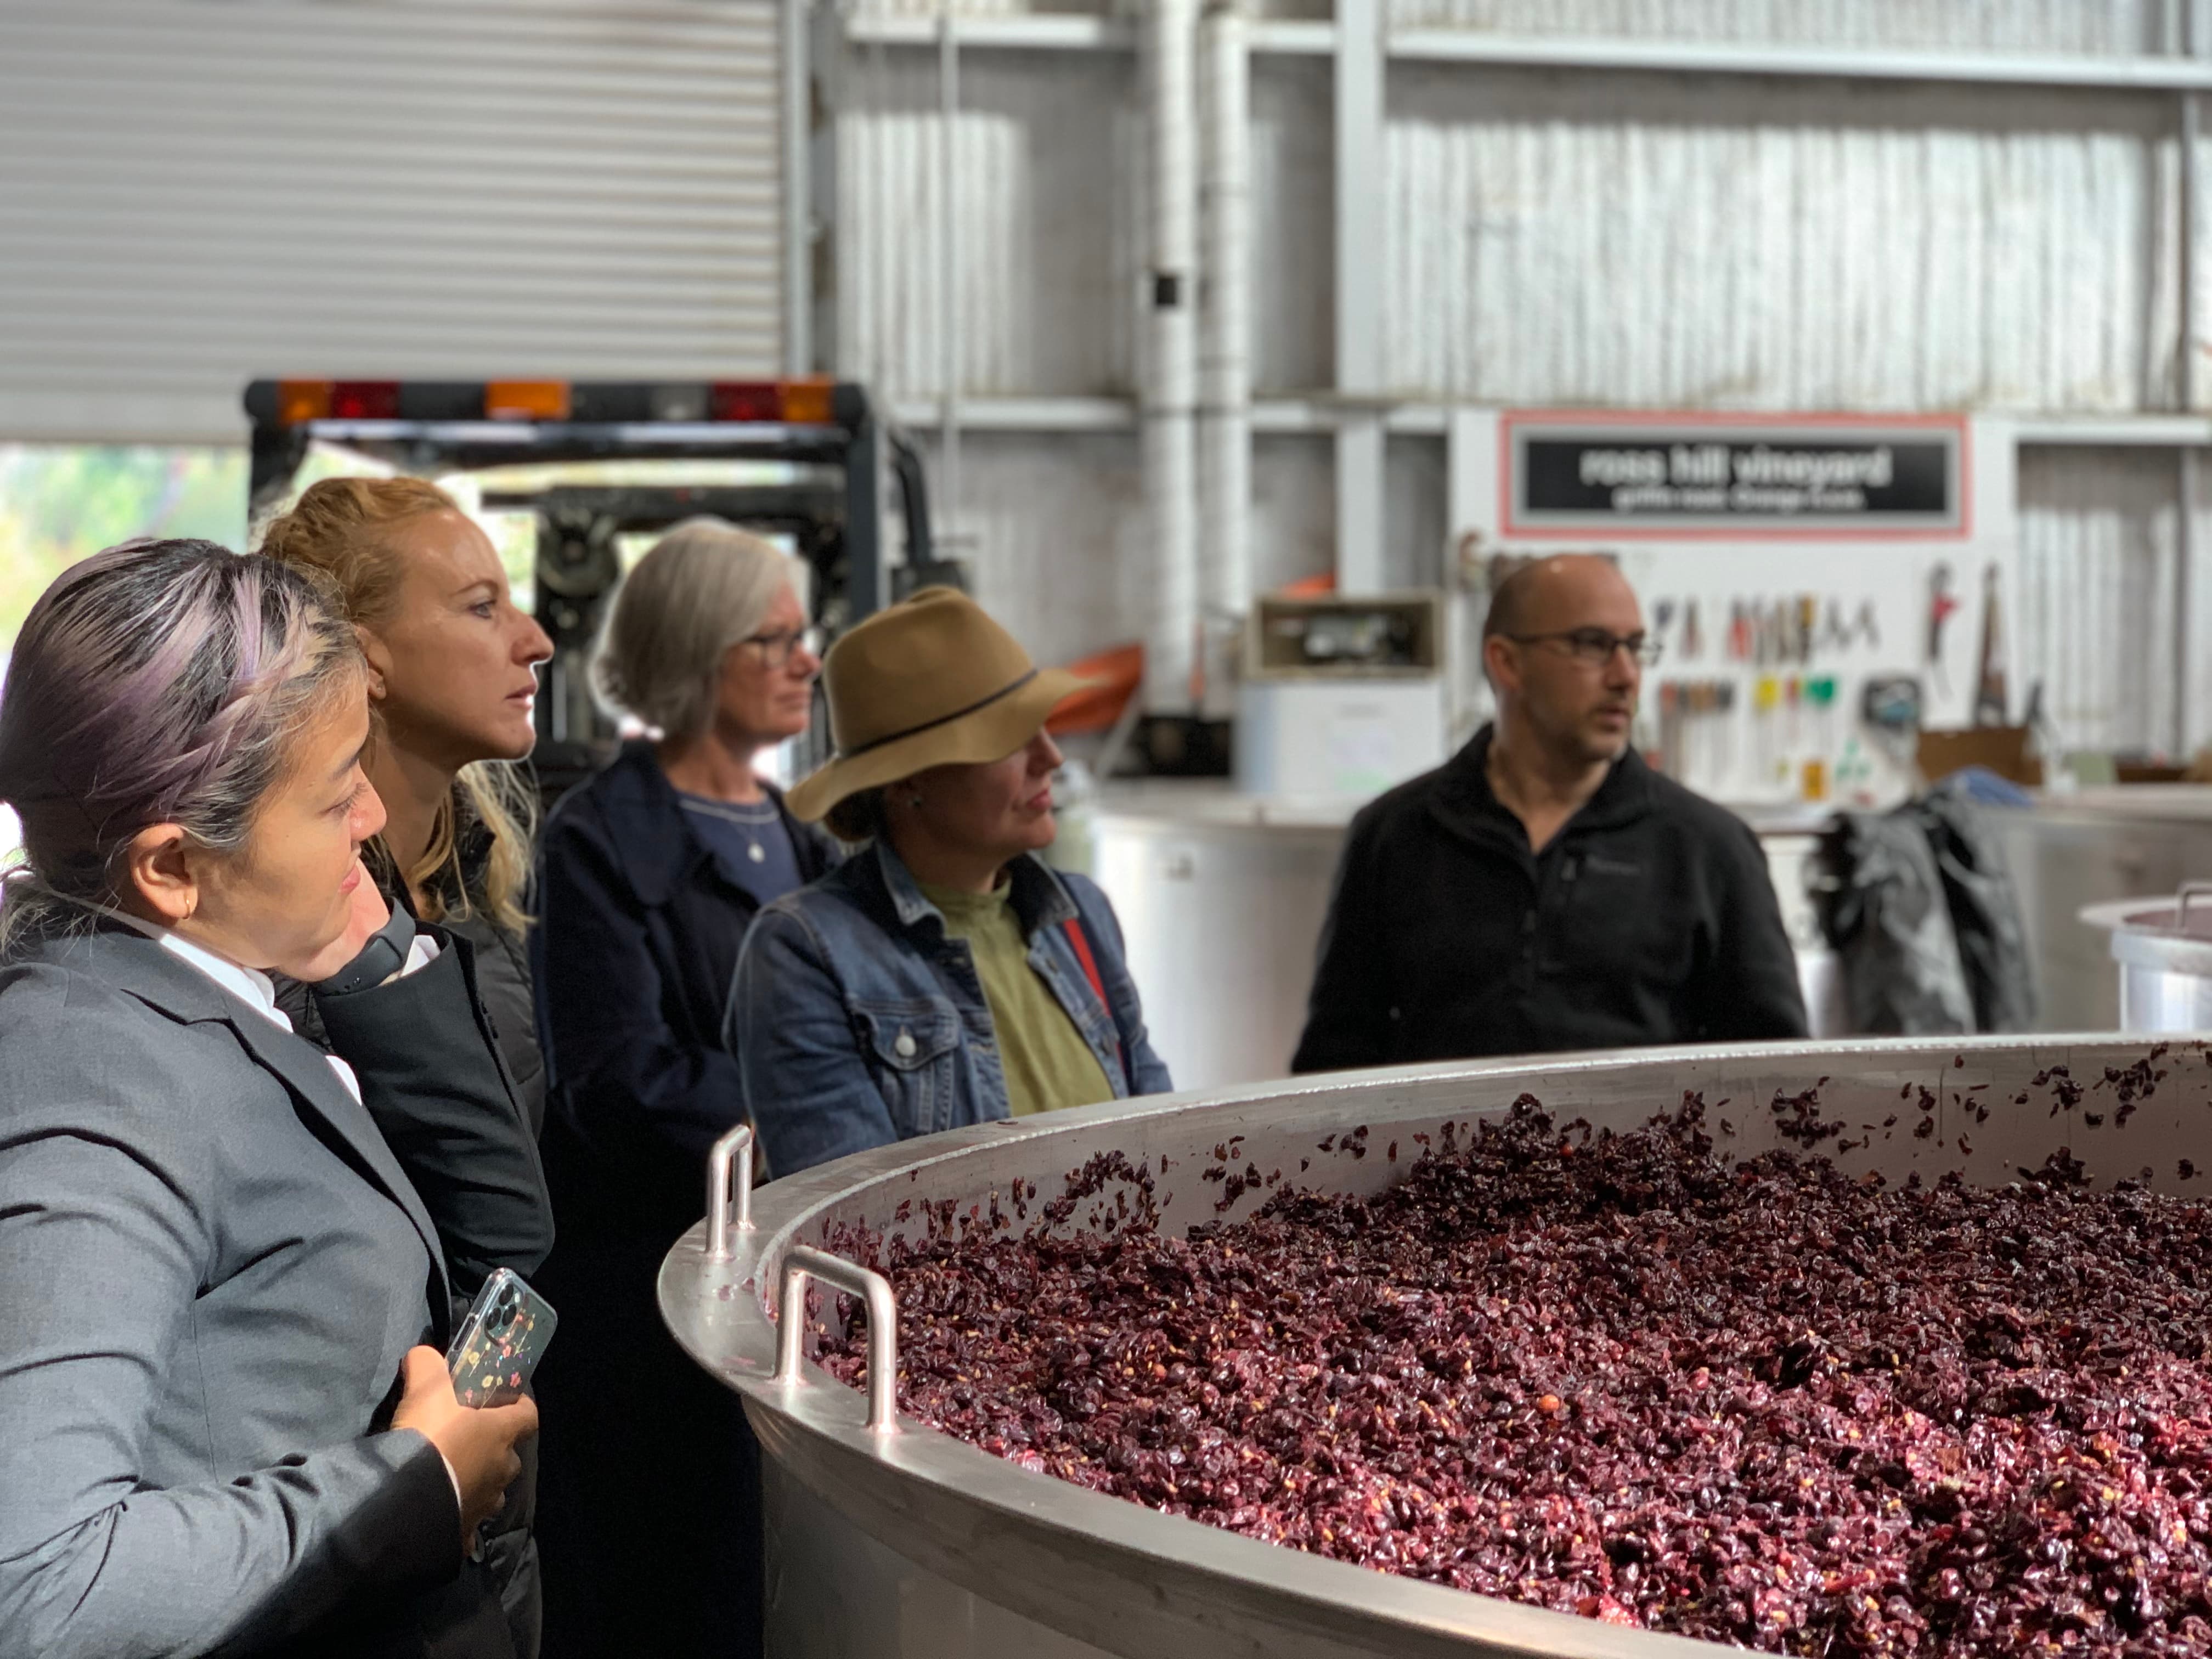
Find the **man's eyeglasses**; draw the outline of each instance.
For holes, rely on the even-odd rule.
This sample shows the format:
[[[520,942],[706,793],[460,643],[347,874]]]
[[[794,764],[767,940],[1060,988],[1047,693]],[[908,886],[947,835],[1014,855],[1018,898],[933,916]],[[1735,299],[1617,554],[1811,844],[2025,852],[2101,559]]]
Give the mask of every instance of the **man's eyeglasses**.
[[[1586,628],[1559,632],[1504,636],[1523,645],[1548,641],[1563,643],[1576,660],[1595,666],[1609,663],[1616,651],[1626,649],[1638,662],[1649,666],[1660,659],[1663,646],[1642,633],[1619,636],[1601,629]]]
[[[820,657],[823,647],[823,629],[810,627],[803,629],[763,633],[746,637],[740,642],[755,649],[764,666],[778,670],[787,665],[794,651],[803,649],[809,656]]]

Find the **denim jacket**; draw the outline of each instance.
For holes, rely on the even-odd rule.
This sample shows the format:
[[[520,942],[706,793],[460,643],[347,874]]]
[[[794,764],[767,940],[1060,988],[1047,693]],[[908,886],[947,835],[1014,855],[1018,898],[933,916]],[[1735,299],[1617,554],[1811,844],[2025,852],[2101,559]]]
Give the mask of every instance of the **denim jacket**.
[[[1008,1094],[992,1017],[967,943],[947,935],[942,917],[886,842],[880,840],[823,878],[762,909],[740,954],[724,1036],[740,1063],[748,1109],[773,1172],[785,1175],[871,1146],[1009,1116]],[[1171,1091],[1169,1072],[1150,1045],[1113,908],[1096,884],[1025,854],[1011,866],[1012,902],[1030,944],[1029,959],[1087,1042],[1119,1097]],[[1102,1005],[1065,927],[1078,917],[1107,997]]]

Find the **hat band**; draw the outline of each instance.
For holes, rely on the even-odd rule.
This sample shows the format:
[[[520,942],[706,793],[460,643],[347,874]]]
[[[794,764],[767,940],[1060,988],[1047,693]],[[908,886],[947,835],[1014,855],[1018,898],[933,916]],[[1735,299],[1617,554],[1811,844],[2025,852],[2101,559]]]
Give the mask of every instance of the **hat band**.
[[[896,742],[956,721],[986,708],[1020,690],[1036,678],[1038,671],[1035,667],[998,690],[973,703],[948,714],[873,739],[854,749],[840,750],[838,759],[850,760]]]

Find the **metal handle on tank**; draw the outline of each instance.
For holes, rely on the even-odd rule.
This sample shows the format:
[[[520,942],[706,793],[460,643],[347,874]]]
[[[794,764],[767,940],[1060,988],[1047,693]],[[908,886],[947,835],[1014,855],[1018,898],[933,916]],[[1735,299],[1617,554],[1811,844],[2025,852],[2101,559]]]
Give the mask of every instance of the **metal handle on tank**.
[[[2188,915],[2191,901],[2194,898],[2212,898],[2212,880],[2193,879],[2183,882],[2178,890],[2174,924],[2177,933],[2188,933]]]
[[[882,1435],[896,1432],[896,1303],[890,1284],[882,1275],[834,1255],[805,1246],[793,1246],[785,1254],[781,1272],[777,1313],[777,1360],[771,1381],[795,1387],[801,1380],[801,1348],[805,1328],[805,1285],[809,1277],[862,1298],[867,1309],[868,1430]]]
[[[732,1194],[732,1170],[735,1167],[736,1230],[747,1232],[752,1229],[751,1210],[755,1136],[750,1125],[740,1123],[720,1138],[710,1150],[708,1173],[708,1237],[706,1255],[708,1261],[728,1261],[732,1255],[728,1212]]]

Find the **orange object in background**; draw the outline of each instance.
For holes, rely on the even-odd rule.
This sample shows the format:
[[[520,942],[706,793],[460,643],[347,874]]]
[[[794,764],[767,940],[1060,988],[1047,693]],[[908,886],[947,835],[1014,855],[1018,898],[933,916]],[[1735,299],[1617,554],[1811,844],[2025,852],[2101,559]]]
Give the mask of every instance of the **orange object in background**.
[[[571,390],[566,381],[495,380],[486,383],[483,398],[484,413],[486,419],[555,422],[568,420],[571,410]]]
[[[1111,648],[1066,665],[1069,671],[1091,682],[1061,703],[1047,722],[1046,730],[1055,736],[1106,731],[1114,726],[1142,684],[1146,653],[1140,642]]]
[[[1275,590],[1280,596],[1291,598],[1306,598],[1322,597],[1337,592],[1337,579],[1334,570],[1297,579]]]

